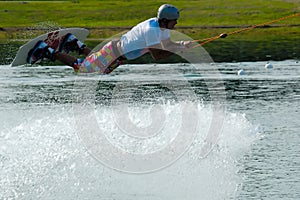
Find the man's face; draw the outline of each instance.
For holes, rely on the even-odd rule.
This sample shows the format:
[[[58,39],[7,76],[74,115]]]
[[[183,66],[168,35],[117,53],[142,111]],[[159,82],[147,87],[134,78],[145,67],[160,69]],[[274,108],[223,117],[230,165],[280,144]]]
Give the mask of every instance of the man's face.
[[[170,20],[167,25],[167,29],[174,29],[174,28],[177,23],[177,19],[173,20]]]

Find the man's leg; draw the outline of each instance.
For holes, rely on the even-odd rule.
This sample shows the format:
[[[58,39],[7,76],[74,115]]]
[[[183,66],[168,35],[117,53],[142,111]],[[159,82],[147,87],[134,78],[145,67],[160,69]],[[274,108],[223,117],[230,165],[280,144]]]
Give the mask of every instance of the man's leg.
[[[58,60],[67,65],[72,67],[76,70],[78,66],[78,59],[75,57],[66,53],[62,52],[55,52],[55,50],[50,47],[43,41],[38,41],[36,45],[34,47],[28,54],[27,61],[28,64],[33,64],[40,60],[44,58],[47,58],[51,60],[52,61]],[[85,46],[84,46],[80,49],[84,55],[88,55],[91,51],[92,50]]]
[[[55,60],[61,61],[63,63],[74,68],[74,64],[77,64],[78,60],[77,58],[71,55],[61,52],[57,52],[53,54],[55,55],[53,56]]]
[[[89,47],[85,46],[82,51],[83,53],[83,55],[88,56],[91,52],[92,51]]]

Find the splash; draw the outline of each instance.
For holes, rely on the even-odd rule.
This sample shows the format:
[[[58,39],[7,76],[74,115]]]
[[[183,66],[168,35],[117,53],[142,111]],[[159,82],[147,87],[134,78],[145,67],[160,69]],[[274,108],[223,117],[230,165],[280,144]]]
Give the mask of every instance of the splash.
[[[38,23],[31,27],[27,27],[24,31],[19,32],[16,36],[16,40],[21,41],[25,41],[30,40],[36,37],[45,33],[53,31],[64,28],[62,26],[55,22],[49,21],[44,21],[46,22],[42,22]]]
[[[219,138],[217,145],[205,160],[199,157],[199,148],[203,143],[205,136],[198,134],[190,148],[184,155],[171,166],[151,174],[135,175],[123,173],[113,170],[99,163],[84,147],[76,135],[75,123],[71,109],[65,106],[54,107],[29,110],[22,121],[14,126],[1,131],[0,138],[1,147],[0,154],[1,165],[0,180],[0,199],[29,199],[33,198],[48,199],[55,198],[80,199],[87,198],[144,199],[193,199],[197,197],[205,199],[227,199],[232,197],[242,178],[236,173],[239,169],[238,162],[251,145],[257,138],[257,127],[251,124],[242,113],[227,113],[222,133]],[[114,112],[107,107],[97,107],[98,119],[108,122],[106,129],[111,131],[110,139],[114,142],[129,147],[132,152],[136,149],[136,153],[153,150],[144,148],[146,144],[139,146],[133,142],[125,142],[120,133],[109,126],[109,120]],[[141,126],[147,126],[149,114],[144,105],[136,105],[132,110],[131,118]],[[207,123],[213,111],[211,107],[198,102],[194,102],[200,113],[198,120],[202,121],[203,129],[208,128]],[[161,108],[175,116],[180,109],[182,102],[172,104],[160,104]],[[172,136],[172,132],[176,127],[168,126],[167,130],[168,134],[159,136],[163,142],[156,144],[162,148]],[[156,140],[153,144],[160,141]]]

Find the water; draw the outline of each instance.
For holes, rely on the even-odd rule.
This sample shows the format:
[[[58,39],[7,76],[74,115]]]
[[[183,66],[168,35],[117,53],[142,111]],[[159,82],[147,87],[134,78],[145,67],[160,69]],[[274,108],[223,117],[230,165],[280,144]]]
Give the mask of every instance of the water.
[[[264,69],[265,62],[221,63],[213,65],[218,69],[219,75],[212,71],[211,64],[200,70],[187,64],[127,65],[121,67],[109,76],[75,76],[70,68],[63,66],[12,67],[5,65],[1,65],[0,87],[0,199],[137,199],[141,200],[170,199],[300,199],[300,129],[299,125],[300,75],[300,62],[292,60],[279,62],[272,62],[274,69]],[[99,144],[101,135],[96,131],[100,129],[110,143],[121,148],[123,153],[110,151]],[[189,128],[183,134],[179,132],[183,123],[188,124],[188,128],[198,124],[196,134],[189,138]],[[206,140],[218,139],[208,155],[203,155]],[[210,138],[206,137],[212,123],[219,135],[214,135]],[[173,154],[165,150],[178,138],[183,135],[173,150]],[[129,163],[130,157],[123,157],[122,153],[134,156],[136,162]],[[244,68],[246,75],[238,76],[237,72]],[[178,148],[187,140],[188,148]],[[151,159],[158,152],[158,160]],[[138,156],[145,159],[138,163]],[[184,108],[190,112],[184,114]]]

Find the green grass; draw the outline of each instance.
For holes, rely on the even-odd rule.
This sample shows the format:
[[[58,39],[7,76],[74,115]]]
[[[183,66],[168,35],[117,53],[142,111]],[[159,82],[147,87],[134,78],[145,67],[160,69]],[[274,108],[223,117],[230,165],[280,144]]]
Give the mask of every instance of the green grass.
[[[52,29],[64,27],[83,27],[91,29],[89,39],[96,39],[100,40],[109,37],[133,26],[139,22],[156,15],[158,7],[166,1],[146,1],[130,0],[122,1],[100,0],[74,0],[72,1],[0,1],[0,29],[0,38],[2,41],[8,39],[23,38],[30,39],[44,31],[23,30],[26,28],[41,28]],[[238,26],[259,24],[273,20],[299,12],[300,5],[299,1],[285,0],[220,0],[176,1],[167,1],[182,10],[181,15],[177,25],[177,30],[186,34],[195,39],[205,38],[214,36],[224,32],[231,32],[238,29],[210,28],[202,28],[206,26]],[[222,50],[225,48],[229,49],[233,53],[246,51],[246,54],[272,53],[273,43],[278,45],[274,48],[281,48],[283,52],[288,52],[287,48],[294,49],[290,57],[299,57],[299,43],[300,27],[289,27],[285,25],[300,25],[299,16],[276,23],[276,25],[281,25],[286,27],[261,29],[256,29],[231,36],[223,40],[216,41],[206,46],[207,50],[218,57],[223,61],[226,56],[232,59],[239,59]],[[273,57],[278,57],[282,52],[278,49]],[[262,59],[263,55],[259,56],[250,56],[247,57]],[[245,51],[245,45],[255,48]],[[182,27],[192,26],[194,28],[182,28]],[[120,27],[120,29],[110,29],[113,27]],[[242,55],[238,57],[245,59]],[[16,30],[21,27],[21,31]],[[239,50],[243,47],[243,51]]]
[[[86,1],[77,1],[80,3],[73,3],[73,1],[0,1],[1,10],[0,14],[1,22],[1,27],[22,27],[33,26],[44,21],[52,21],[65,27],[75,26],[86,27],[121,26],[133,26],[138,22],[156,15],[157,9],[164,1],[139,1],[135,0],[119,1],[105,1],[88,0]],[[200,0],[198,1],[168,1],[182,10],[178,26],[185,26],[222,25],[248,25],[260,23],[270,20],[276,19],[290,14],[295,12],[299,12],[299,5],[291,1],[277,0],[237,0]],[[286,24],[298,23],[299,19],[294,18],[281,23]]]

